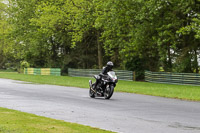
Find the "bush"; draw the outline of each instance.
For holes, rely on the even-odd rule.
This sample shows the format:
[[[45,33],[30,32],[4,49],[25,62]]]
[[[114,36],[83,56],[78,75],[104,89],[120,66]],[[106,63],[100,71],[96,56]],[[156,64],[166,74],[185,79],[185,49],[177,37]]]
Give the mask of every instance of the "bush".
[[[20,68],[18,70],[19,73],[23,73],[24,69],[25,68],[31,67],[30,66],[30,64],[26,61],[21,61],[20,64]]]
[[[136,56],[137,57],[132,57],[132,59],[130,59],[130,60],[126,62],[125,66],[127,70],[134,71],[135,71],[136,75],[136,79],[137,81],[140,80],[144,80],[144,70],[145,72],[144,64],[144,60]]]

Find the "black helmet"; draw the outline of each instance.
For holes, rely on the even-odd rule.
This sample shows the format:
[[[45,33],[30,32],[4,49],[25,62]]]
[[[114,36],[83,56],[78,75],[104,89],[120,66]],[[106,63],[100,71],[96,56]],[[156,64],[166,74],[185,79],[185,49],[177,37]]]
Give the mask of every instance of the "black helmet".
[[[108,63],[107,61],[107,67],[111,69],[112,69],[114,65],[113,62],[109,61]]]

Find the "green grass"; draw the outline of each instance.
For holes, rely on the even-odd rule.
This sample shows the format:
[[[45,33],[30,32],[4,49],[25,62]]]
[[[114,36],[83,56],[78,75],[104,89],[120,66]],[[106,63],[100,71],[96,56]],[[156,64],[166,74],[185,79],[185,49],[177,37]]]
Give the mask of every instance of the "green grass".
[[[17,72],[15,70],[11,69],[0,69],[0,72]]]
[[[200,101],[200,86],[179,85],[160,84],[156,83],[141,82],[125,81],[124,81],[119,81],[116,88],[115,87],[115,91],[122,92],[133,93],[149,95],[165,97],[172,98],[173,98],[196,101]],[[7,78],[17,80],[27,81],[30,82],[44,84],[48,84],[66,86],[71,86],[76,87],[87,88],[89,87],[88,82],[89,79],[93,79],[92,77],[90,78],[73,77],[65,76],[48,76],[32,75],[28,75],[13,73],[0,73],[0,78]]]
[[[88,126],[85,126],[77,124],[70,123],[58,120],[56,120],[35,115],[21,112],[13,110],[6,109],[4,108],[0,108],[0,133],[112,133],[109,131],[101,130],[96,128],[92,128]]]

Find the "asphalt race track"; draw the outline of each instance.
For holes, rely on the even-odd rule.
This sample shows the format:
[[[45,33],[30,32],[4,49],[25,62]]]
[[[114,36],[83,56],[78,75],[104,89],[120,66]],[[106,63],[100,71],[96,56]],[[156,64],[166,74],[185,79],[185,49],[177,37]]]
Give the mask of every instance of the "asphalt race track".
[[[124,93],[114,93],[113,97],[109,101],[102,98],[93,99],[88,96],[88,89],[84,89],[72,87],[66,87],[49,85],[45,85],[33,84],[17,81],[5,79],[0,79],[0,107],[4,107],[34,114],[67,121],[68,122],[78,123],[81,124],[122,133],[200,133],[200,102],[194,102],[150,96]]]

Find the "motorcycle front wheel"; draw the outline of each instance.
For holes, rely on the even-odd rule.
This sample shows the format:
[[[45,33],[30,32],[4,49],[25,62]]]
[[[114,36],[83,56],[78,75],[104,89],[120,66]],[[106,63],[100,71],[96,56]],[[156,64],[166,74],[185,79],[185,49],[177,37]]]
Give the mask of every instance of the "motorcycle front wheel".
[[[113,94],[114,90],[114,86],[112,85],[108,85],[105,90],[104,95],[105,100],[106,99],[110,99]]]

